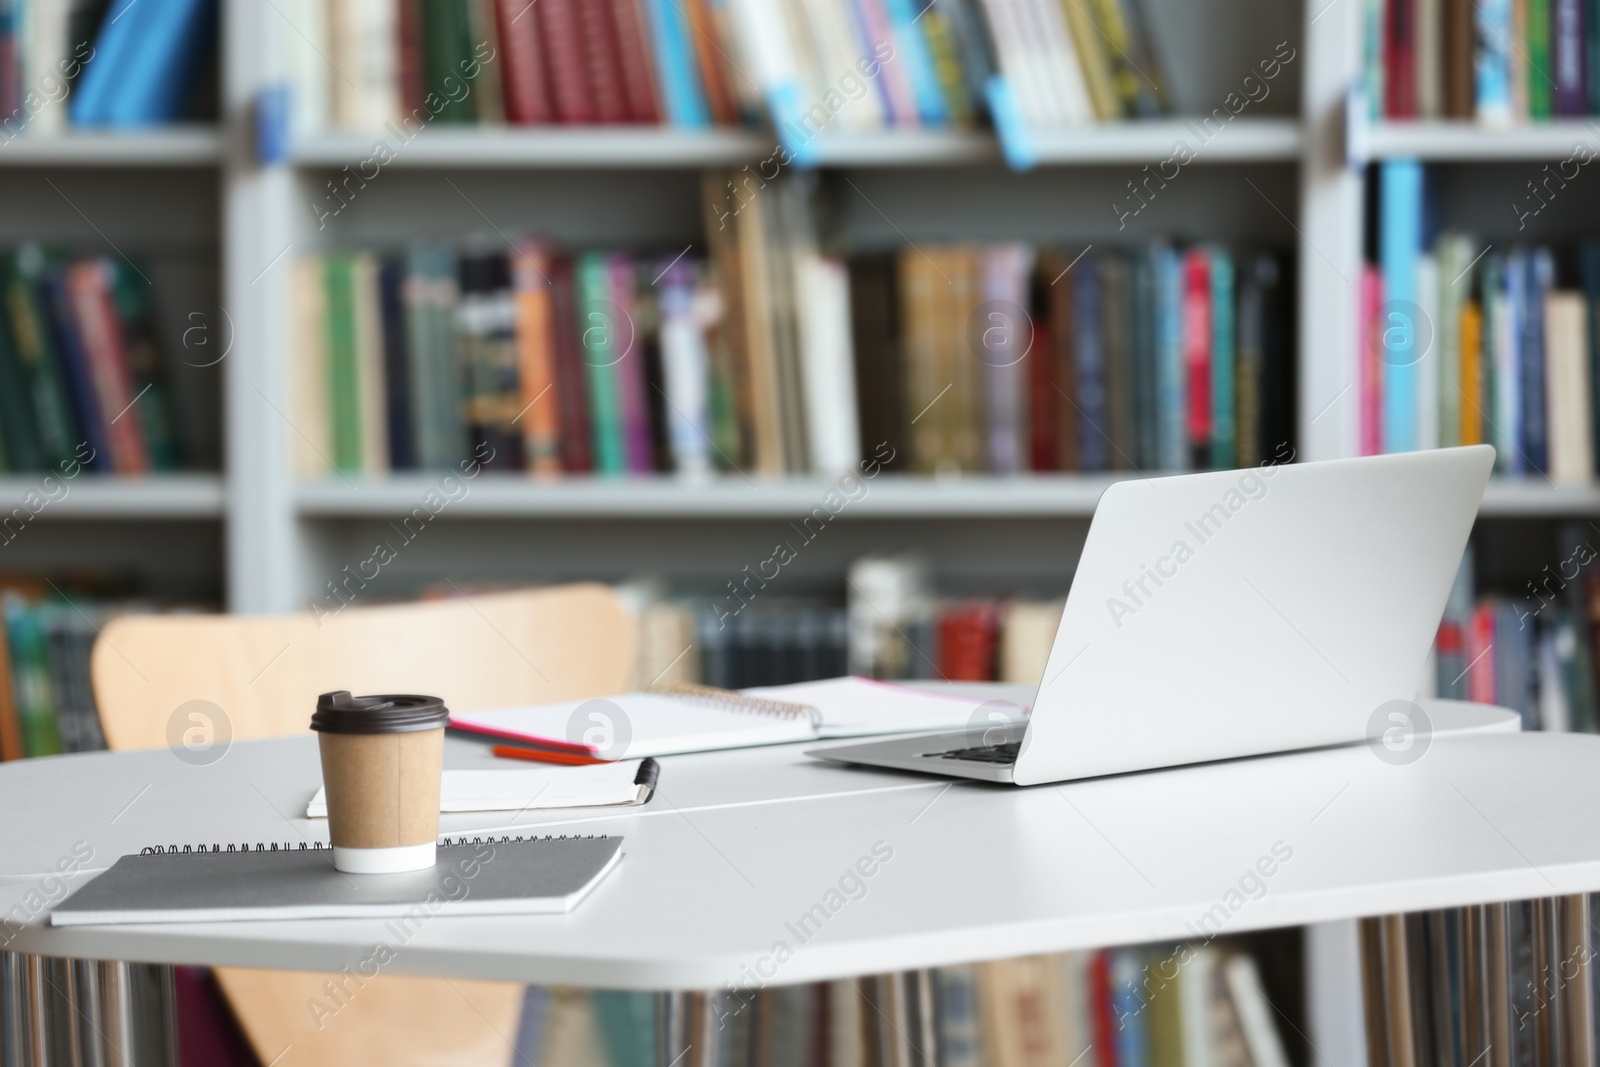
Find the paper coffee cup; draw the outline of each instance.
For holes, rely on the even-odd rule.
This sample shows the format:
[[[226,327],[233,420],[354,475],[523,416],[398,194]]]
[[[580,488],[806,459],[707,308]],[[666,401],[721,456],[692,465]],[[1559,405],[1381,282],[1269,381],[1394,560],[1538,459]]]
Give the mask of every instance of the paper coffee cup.
[[[450,718],[441,698],[418,695],[381,695],[356,697],[346,690],[321,695],[310,725],[318,734],[334,864],[341,871],[364,874],[396,873],[432,867],[438,833],[444,728]]]

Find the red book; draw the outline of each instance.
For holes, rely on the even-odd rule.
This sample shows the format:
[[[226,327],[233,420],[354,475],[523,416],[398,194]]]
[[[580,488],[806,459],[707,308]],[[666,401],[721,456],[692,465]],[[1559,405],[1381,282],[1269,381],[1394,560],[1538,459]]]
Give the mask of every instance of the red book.
[[[531,9],[538,20],[539,43],[547,71],[556,120],[566,124],[593,124],[596,120],[596,111],[591,97],[585,70],[585,47],[577,11],[578,0],[540,0]]]
[[[582,359],[578,330],[575,284],[571,259],[566,256],[552,257],[550,273],[555,333],[555,375],[559,412],[562,468],[567,474],[588,473],[592,468],[586,375],[586,368]]]
[[[1035,322],[1031,349],[1025,358],[1029,361],[1029,397],[1030,469],[1036,471],[1052,471],[1056,469],[1058,456],[1058,433],[1057,414],[1062,400],[1055,388],[1053,360],[1055,349],[1051,323],[1041,318]]]
[[[121,325],[112,302],[107,264],[100,260],[90,260],[73,265],[66,273],[65,286],[71,307],[72,325],[81,340],[89,381],[102,417],[107,421],[103,428],[116,472],[126,474],[147,472],[151,466],[139,411]]]
[[[1109,952],[1102,950],[1095,952],[1088,968],[1088,1006],[1095,1037],[1094,1045],[1099,1049],[1098,1062],[1099,1067],[1118,1067],[1116,1054],[1118,1022],[1113,1009],[1110,971],[1111,961]]]
[[[620,124],[628,121],[629,115],[623,84],[621,67],[609,5],[593,0],[580,0],[578,7],[580,31],[583,43],[584,69],[597,121],[604,124]]]
[[[644,22],[644,12],[640,0],[611,0],[612,17],[623,89],[626,100],[629,121],[642,124],[660,124],[661,112],[657,93],[653,54],[647,42],[648,38]]]
[[[1494,607],[1488,602],[1477,605],[1471,615],[1466,634],[1467,680],[1467,697],[1469,701],[1491,704],[1496,702],[1495,657],[1492,647],[1494,640]],[[1591,589],[1600,576],[1590,573]]]
[[[397,79],[402,111],[407,116],[419,113],[426,117],[423,101],[426,93],[422,36],[422,0],[398,0],[398,18]]]
[[[939,620],[939,665],[941,677],[951,681],[991,681],[996,679],[997,646],[999,614],[994,604],[987,602],[978,602],[954,606],[948,609]]]
[[[546,65],[539,43],[539,23],[530,5],[521,0],[496,0],[495,5],[499,39],[504,56],[504,92],[507,122],[520,125],[553,123],[555,113]]]
[[[1210,258],[1206,252],[1196,249],[1185,254],[1183,268],[1182,340],[1188,404],[1186,422],[1187,434],[1195,466],[1202,469],[1210,466],[1209,454],[1212,425],[1212,345],[1213,339]]]
[[[1381,453],[1382,388],[1382,365],[1379,354],[1382,350],[1380,336],[1383,326],[1377,320],[1380,306],[1383,301],[1383,279],[1380,271],[1375,265],[1365,264],[1359,281],[1360,325],[1358,332],[1358,355],[1359,449],[1361,455],[1375,455]]]
[[[1386,117],[1392,119],[1416,118],[1415,63],[1416,17],[1415,0],[1388,0],[1387,16],[1383,46],[1385,73]]]

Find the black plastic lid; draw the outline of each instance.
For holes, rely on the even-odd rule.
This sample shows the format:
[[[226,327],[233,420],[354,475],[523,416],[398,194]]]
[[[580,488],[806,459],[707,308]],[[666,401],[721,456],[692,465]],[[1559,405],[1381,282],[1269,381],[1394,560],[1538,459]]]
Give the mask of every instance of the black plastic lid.
[[[312,730],[340,734],[390,734],[443,728],[449,723],[449,713],[441,698],[423,695],[393,694],[355,697],[348,691],[336,691],[319,695],[316,711],[310,720]]]

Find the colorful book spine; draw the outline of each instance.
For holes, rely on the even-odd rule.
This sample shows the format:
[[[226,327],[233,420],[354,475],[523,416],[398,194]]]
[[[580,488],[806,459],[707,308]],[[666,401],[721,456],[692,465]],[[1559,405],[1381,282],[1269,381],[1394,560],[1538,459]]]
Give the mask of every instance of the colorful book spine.
[[[519,242],[512,260],[521,407],[516,421],[520,423],[525,468],[534,475],[552,476],[561,473],[560,399],[556,391],[556,365],[553,296],[549,276],[551,258],[546,248],[538,242]]]
[[[1528,70],[1527,93],[1529,116],[1535,121],[1546,121],[1554,115],[1555,87],[1552,48],[1552,0],[1526,0],[1526,49]]]
[[[1213,250],[1209,257],[1211,292],[1212,361],[1211,394],[1212,403],[1211,468],[1220,470],[1233,468],[1236,464],[1235,375],[1236,350],[1235,293],[1233,261],[1225,251]]]
[[[1521,378],[1520,445],[1530,473],[1545,474],[1549,466],[1549,442],[1546,385],[1547,380],[1545,310],[1546,302],[1554,284],[1554,264],[1548,249],[1539,249],[1526,256],[1522,261],[1525,276],[1520,287],[1519,319],[1521,330],[1519,349]]]
[[[1418,361],[1421,355],[1417,350],[1421,325],[1417,320],[1417,264],[1422,242],[1423,171],[1420,161],[1409,159],[1390,159],[1381,164],[1381,183],[1379,237],[1380,265],[1383,273],[1384,301],[1380,311],[1383,404],[1383,449],[1389,452],[1411,451],[1417,447]]]
[[[1179,253],[1162,243],[1155,251],[1157,416],[1157,436],[1159,461],[1162,469],[1177,471],[1186,469],[1188,462],[1186,430],[1187,395],[1183,340],[1183,266]]]
[[[1080,469],[1087,471],[1101,471],[1110,469],[1108,405],[1102,313],[1101,288],[1096,259],[1085,258],[1075,273],[1075,301],[1073,323],[1075,329],[1076,391],[1080,416],[1078,450]]]
[[[1514,117],[1511,62],[1512,41],[1512,0],[1478,0],[1474,5],[1475,29],[1475,108],[1478,122],[1493,126],[1509,125]]]
[[[672,0],[643,0],[648,6],[651,22],[652,37],[661,83],[661,95],[668,121],[672,125],[687,128],[709,127],[711,121],[690,38],[690,30],[682,9]]]
[[[609,293],[614,315],[613,346],[628,470],[634,473],[648,473],[654,469],[644,338],[640,335],[634,303],[634,262],[631,256],[619,254],[610,257],[607,264]]]
[[[606,475],[621,475],[629,469],[627,442],[619,377],[616,367],[619,356],[616,341],[619,327],[612,298],[607,258],[602,254],[588,253],[578,259],[575,272],[579,353],[585,372],[588,396],[594,471]]]
[[[1184,302],[1183,306],[1184,362],[1187,397],[1186,440],[1193,464],[1201,469],[1208,465],[1211,445],[1213,334],[1211,319],[1212,305],[1210,262],[1204,250],[1195,249],[1184,256]]]

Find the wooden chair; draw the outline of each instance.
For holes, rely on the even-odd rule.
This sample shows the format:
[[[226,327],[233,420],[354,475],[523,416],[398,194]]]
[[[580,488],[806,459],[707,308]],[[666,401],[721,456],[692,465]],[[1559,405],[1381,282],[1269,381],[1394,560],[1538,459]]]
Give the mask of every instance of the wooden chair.
[[[335,615],[246,616],[194,615],[123,616],[107,624],[90,657],[93,688],[108,746],[115,750],[165,746],[175,709],[192,700],[206,700],[220,709],[234,741],[306,732],[318,693],[344,688],[356,693],[415,692],[441,696],[454,711],[602,696],[628,689],[635,661],[635,623],[613,591],[599,584],[570,586],[369,608],[349,607]],[[381,974],[353,994],[335,1015],[314,1016],[307,1004],[327,1000],[324,974],[218,968],[219,980],[260,1060],[276,1066],[451,1063],[506,1067],[519,1018],[522,987],[513,983],[469,982]]]

